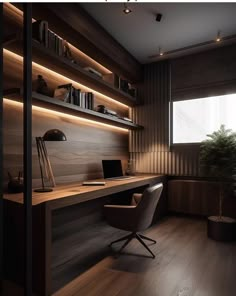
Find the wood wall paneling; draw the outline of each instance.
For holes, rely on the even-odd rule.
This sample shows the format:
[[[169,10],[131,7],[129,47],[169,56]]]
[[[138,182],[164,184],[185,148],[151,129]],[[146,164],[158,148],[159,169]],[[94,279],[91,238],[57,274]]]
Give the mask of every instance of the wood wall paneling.
[[[134,160],[137,172],[156,173],[175,175],[198,175],[198,147],[195,146],[169,147],[169,112],[170,90],[170,66],[168,61],[164,61],[162,62],[145,65],[144,70],[144,84],[139,84],[138,89],[144,99],[143,104],[134,108],[131,113],[133,119],[144,127],[144,129],[140,131],[132,131],[129,138],[131,158]]]
[[[32,141],[33,149],[33,172],[34,186],[39,186],[40,182],[39,177],[39,171],[35,140],[35,136],[42,136],[48,129],[55,128],[61,129],[67,136],[68,141],[55,143],[49,142],[46,143],[50,159],[57,182],[67,182],[72,181],[98,178],[102,177],[101,159],[121,159],[125,170],[128,157],[128,132],[116,130],[108,127],[101,127],[95,124],[85,123],[75,119],[72,119],[55,114],[49,113],[45,111],[33,110],[33,137]],[[4,105],[4,175],[5,183],[7,180],[7,172],[9,171],[15,176],[22,168],[22,139],[23,135],[22,122],[22,107],[17,103],[11,103],[6,101]],[[11,54],[5,51],[4,54],[4,88],[22,87],[22,60]],[[38,74],[42,74],[46,80],[51,91],[58,85],[70,82],[70,80],[56,75],[39,66],[34,64],[33,67],[33,80],[36,80]],[[121,116],[128,116],[129,109],[100,98],[96,98],[96,104],[104,104],[112,109],[117,111]]]
[[[38,180],[39,176],[39,171],[36,147],[34,138],[37,136],[42,136],[48,129],[57,128],[61,130],[67,135],[67,142],[46,142],[47,149],[55,177],[58,182],[65,182],[98,178],[102,178],[102,172],[101,159],[121,159],[125,170],[127,162],[128,154],[128,133],[104,127],[97,127],[96,125],[81,123],[72,120],[66,119],[61,116],[41,112],[37,110],[33,110],[33,137],[32,141],[33,149],[33,179]],[[11,172],[15,175],[22,166],[22,121],[21,106],[12,104],[5,102],[4,107],[4,173],[5,181],[7,178],[7,171]],[[39,182],[34,182],[34,186],[39,186]]]
[[[188,214],[206,216],[215,215],[219,215],[219,185],[214,182],[205,181],[201,180],[183,180],[168,180],[168,210],[174,212],[184,213]],[[225,193],[225,197],[223,203],[223,215],[228,216],[234,218],[236,217],[236,201],[231,192],[230,191],[227,193]]]

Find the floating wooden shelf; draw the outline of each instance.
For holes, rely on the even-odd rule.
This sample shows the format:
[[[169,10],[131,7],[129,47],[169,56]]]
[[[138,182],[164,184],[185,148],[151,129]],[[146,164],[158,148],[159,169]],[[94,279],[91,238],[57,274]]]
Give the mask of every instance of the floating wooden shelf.
[[[59,55],[55,54],[52,50],[47,48],[40,43],[32,39],[32,55],[33,61],[54,71],[86,86],[102,94],[112,98],[118,101],[131,107],[138,104],[137,100],[133,97],[119,89],[115,87],[98,77],[92,74],[85,70],[77,64],[73,63],[68,59]],[[14,53],[22,55],[22,43],[21,38],[16,38],[12,40],[8,40],[4,44],[4,48],[14,52]]]
[[[79,117],[107,124],[127,129],[142,129],[143,127],[128,121],[119,118],[115,116],[111,116],[88,109],[82,108],[78,106],[68,103],[61,101],[57,99],[40,94],[36,92],[32,92],[32,96],[33,104],[41,107],[56,111],[61,112]],[[18,101],[22,101],[22,95],[19,89],[14,89],[4,90],[4,97],[14,100]]]

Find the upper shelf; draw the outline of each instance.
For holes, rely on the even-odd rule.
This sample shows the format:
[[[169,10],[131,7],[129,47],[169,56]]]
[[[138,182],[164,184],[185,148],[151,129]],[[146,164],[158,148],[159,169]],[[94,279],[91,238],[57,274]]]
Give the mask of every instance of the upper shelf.
[[[58,55],[38,42],[32,39],[32,57],[33,61],[54,71],[86,86],[102,94],[112,98],[124,104],[129,106],[133,106],[138,104],[137,100],[133,97],[108,83],[100,78],[92,74],[85,70],[77,64],[72,63],[69,59]],[[6,41],[3,47],[18,54],[22,55],[22,41],[17,38],[15,39]]]
[[[99,122],[104,123],[118,127],[135,130],[136,129],[142,129],[142,126],[140,126],[131,122],[121,119],[117,117],[108,115],[101,113],[88,109],[82,108],[78,106],[58,100],[58,99],[53,98],[40,94],[36,92],[32,92],[32,100],[35,105],[52,110],[72,115]],[[22,101],[22,95],[19,89],[12,89],[4,91],[4,97],[18,101]]]

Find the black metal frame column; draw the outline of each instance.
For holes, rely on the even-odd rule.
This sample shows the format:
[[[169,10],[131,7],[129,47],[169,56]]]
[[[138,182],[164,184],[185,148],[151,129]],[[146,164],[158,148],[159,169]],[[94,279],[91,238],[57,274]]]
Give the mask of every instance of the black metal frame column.
[[[3,3],[0,3],[0,293],[2,289],[3,271],[3,241],[4,243],[3,236]]]
[[[26,296],[32,296],[32,3],[24,3],[23,6],[24,15],[23,20],[24,46],[23,78],[23,117],[24,139],[24,208],[25,247],[24,249],[25,253],[25,271],[24,294]]]

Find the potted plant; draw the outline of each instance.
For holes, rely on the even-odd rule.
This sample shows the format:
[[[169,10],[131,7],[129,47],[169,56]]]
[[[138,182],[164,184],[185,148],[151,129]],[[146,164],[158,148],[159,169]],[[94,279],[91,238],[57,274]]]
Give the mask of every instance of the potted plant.
[[[229,186],[233,181],[233,176],[236,171],[236,133],[232,132],[232,130],[226,129],[224,125],[221,125],[220,129],[216,131],[209,135],[207,135],[208,139],[202,142],[200,148],[200,167],[204,175],[212,177],[217,181],[219,188],[219,216],[214,216],[208,217],[208,236],[213,239],[226,241],[234,239],[235,220],[231,218],[223,216],[222,211],[223,202],[225,194],[225,187],[229,187]]]

